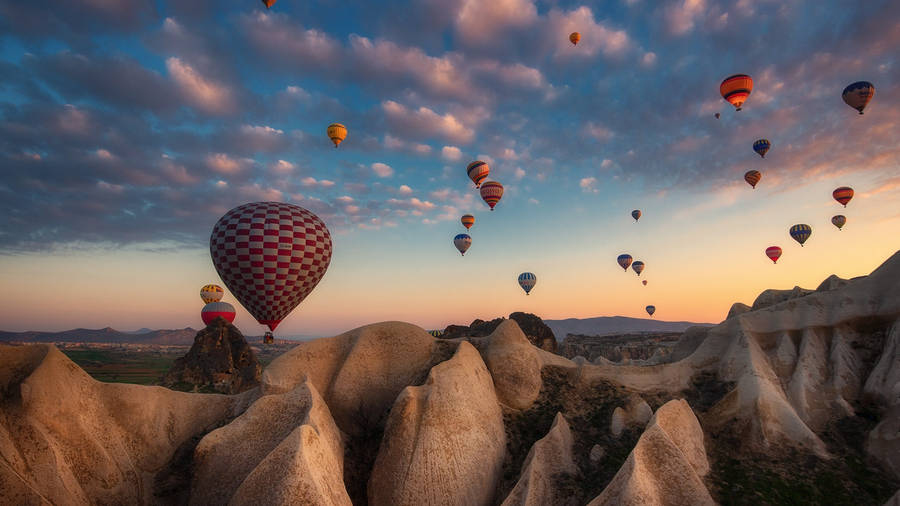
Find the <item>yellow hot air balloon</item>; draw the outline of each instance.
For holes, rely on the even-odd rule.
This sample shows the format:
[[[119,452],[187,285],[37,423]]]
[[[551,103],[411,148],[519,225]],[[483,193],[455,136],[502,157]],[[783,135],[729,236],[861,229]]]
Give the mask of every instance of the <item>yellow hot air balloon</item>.
[[[570,34],[569,39],[570,41],[573,45],[577,45],[580,40],[581,37],[579,32],[574,32]]]
[[[744,103],[749,96],[753,87],[753,82],[751,76],[744,74],[735,74],[724,79],[720,85],[720,92],[723,98],[735,107],[736,111],[740,111]]]
[[[213,302],[217,302],[221,300],[224,294],[223,288],[215,284],[208,284],[201,287],[200,294],[201,298],[206,305]]]
[[[338,123],[333,123],[328,126],[327,130],[327,134],[330,139],[334,144],[336,148],[347,137],[348,131],[346,127],[342,124]]]

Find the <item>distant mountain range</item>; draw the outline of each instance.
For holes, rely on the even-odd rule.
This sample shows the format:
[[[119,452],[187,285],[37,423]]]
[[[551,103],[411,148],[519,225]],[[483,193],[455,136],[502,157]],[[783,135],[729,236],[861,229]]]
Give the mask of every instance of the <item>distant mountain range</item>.
[[[123,332],[107,327],[102,329],[76,329],[58,332],[39,332],[35,331],[19,332],[8,332],[0,331],[0,342],[76,342],[109,343],[158,344],[171,345],[191,345],[198,331],[192,328],[169,330],[154,330],[144,329],[134,332]]]
[[[610,317],[598,317],[582,319],[572,318],[561,320],[544,320],[545,324],[550,327],[558,341],[563,341],[568,334],[578,334],[594,336],[611,335],[646,332],[682,332],[693,326],[711,326],[715,324],[680,321],[675,322],[617,316]]]

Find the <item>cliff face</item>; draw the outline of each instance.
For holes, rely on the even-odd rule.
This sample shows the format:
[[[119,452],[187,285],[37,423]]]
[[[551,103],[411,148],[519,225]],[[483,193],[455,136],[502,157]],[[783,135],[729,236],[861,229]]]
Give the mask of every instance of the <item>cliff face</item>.
[[[261,367],[253,351],[239,330],[219,316],[196,335],[193,345],[186,355],[176,360],[164,379],[164,384],[183,388],[194,388],[232,394],[244,391],[259,385]]]

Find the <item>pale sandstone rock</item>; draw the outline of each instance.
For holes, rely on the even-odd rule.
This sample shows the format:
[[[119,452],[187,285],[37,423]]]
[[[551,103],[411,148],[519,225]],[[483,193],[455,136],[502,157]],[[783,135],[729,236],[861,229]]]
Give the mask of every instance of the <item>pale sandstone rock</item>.
[[[536,353],[536,349],[528,340],[514,320],[503,320],[488,338],[489,343],[483,357],[493,379],[495,389],[500,402],[515,409],[528,409],[538,397],[542,383],[541,376],[541,363]]]
[[[885,414],[881,421],[869,434],[866,444],[866,452],[877,460],[898,479],[900,479],[900,408],[894,408]]]
[[[573,437],[568,424],[561,413],[557,413],[551,428],[546,436],[534,443],[526,459],[518,482],[502,504],[504,506],[538,506],[556,504],[562,499],[561,494],[555,487],[555,475],[562,474],[574,475],[577,471],[572,455]]]

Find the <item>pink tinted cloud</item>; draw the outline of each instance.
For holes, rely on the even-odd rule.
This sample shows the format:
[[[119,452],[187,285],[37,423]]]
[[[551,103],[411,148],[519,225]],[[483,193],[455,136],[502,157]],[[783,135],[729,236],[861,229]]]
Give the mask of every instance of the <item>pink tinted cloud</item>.
[[[438,138],[461,144],[466,144],[472,141],[475,133],[473,129],[467,126],[459,119],[452,114],[448,113],[442,115],[428,108],[423,106],[416,109],[412,109],[391,100],[387,100],[382,103],[382,109],[390,125],[397,130],[407,135],[417,135],[423,137]]]
[[[226,85],[204,77],[190,65],[175,57],[171,57],[166,60],[166,66],[170,76],[186,103],[203,112],[214,115],[222,115],[232,113],[237,106],[233,91]]]

